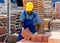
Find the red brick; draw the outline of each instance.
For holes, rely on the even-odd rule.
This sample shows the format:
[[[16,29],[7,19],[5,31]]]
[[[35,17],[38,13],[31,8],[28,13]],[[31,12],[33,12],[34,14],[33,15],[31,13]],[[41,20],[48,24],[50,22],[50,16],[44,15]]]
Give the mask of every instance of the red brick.
[[[7,33],[5,29],[2,27],[0,27],[0,35]],[[6,36],[1,36],[0,38],[0,42],[4,41],[5,37]]]
[[[43,42],[48,42],[49,35],[43,35]]]
[[[1,38],[0,36],[0,42],[3,42],[6,36],[2,36]]]
[[[25,39],[29,40],[31,37],[32,33],[27,29],[26,29],[22,31],[22,35]]]
[[[7,31],[3,28],[0,27],[0,35],[3,34],[5,34]]]
[[[41,34],[37,35],[37,40],[38,42],[42,42],[43,40],[43,36],[44,35]]]
[[[32,41],[37,41],[37,35],[32,35],[31,38]]]

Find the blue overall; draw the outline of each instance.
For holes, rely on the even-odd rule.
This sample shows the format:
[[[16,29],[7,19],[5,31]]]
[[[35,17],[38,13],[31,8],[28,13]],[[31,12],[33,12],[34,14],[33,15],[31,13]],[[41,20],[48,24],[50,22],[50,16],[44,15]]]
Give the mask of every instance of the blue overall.
[[[36,14],[33,13],[34,17],[33,15],[33,19],[28,19],[26,17],[26,12],[24,11],[25,18],[24,21],[24,26],[23,24],[24,29],[29,28],[29,30],[33,33],[37,32],[36,31],[34,23],[33,25],[33,20],[35,18]],[[19,34],[18,32],[19,36],[17,37],[17,41],[22,40],[20,39],[24,39],[23,38],[21,34],[22,30],[21,28]]]

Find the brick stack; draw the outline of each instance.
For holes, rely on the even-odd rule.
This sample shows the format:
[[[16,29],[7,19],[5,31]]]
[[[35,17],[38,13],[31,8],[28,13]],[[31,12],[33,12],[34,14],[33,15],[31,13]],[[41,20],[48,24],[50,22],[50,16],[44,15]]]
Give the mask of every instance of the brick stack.
[[[60,31],[60,20],[58,19],[51,21],[50,24],[50,30],[53,31]]]
[[[0,15],[0,42],[3,42],[6,37],[7,34],[7,30],[9,30],[7,29],[7,15],[5,14],[4,13]],[[7,29],[7,30],[6,29]]]
[[[32,41],[30,40],[23,39],[23,40],[16,42],[18,43],[22,42],[20,43],[28,43],[26,42],[31,43],[60,43],[60,32],[58,32],[54,31],[56,32],[51,32],[51,35],[43,34],[41,34],[37,35],[39,34],[33,35],[31,36],[33,40]],[[37,41],[37,39],[38,39],[38,40]]]
[[[7,27],[7,17],[6,19],[2,19],[1,21],[6,29]],[[1,24],[0,24],[1,27],[3,25]]]
[[[51,18],[52,16],[51,11],[52,13],[52,0],[44,0],[44,12],[46,17]]]
[[[57,12],[55,8],[54,10],[53,8],[52,13],[54,19],[58,19],[59,18],[59,14]]]
[[[38,2],[37,7],[38,5],[37,11],[40,17],[41,22],[45,21],[44,20],[44,8],[43,1],[42,0],[38,0]]]
[[[31,40],[37,42],[48,42],[48,40],[49,36],[47,35],[41,34],[37,34],[39,35],[32,35]]]
[[[60,18],[60,2],[56,2],[55,6],[56,12],[57,10],[57,15],[59,15],[58,17]]]
[[[60,43],[60,32],[54,32],[51,34],[53,35],[49,37],[48,42],[49,43]]]
[[[8,22],[7,18],[7,14],[3,12],[0,16],[0,22],[1,20],[0,26],[2,26],[3,28],[3,24],[5,29],[6,27],[7,29],[7,20]]]
[[[0,26],[0,35],[5,34],[7,33],[6,29]],[[5,36],[0,36],[0,42],[3,42],[5,38]]]
[[[22,31],[22,35],[24,38],[24,39],[28,40],[35,42],[48,42],[49,35],[41,34],[33,34],[28,30],[30,29],[26,29]],[[30,39],[31,39],[32,40],[30,40]]]
[[[23,2],[24,10],[26,6],[27,1],[28,2],[32,2],[34,5],[34,11],[36,11],[39,15],[42,22],[44,19],[44,8],[43,1],[41,0],[24,0]]]
[[[19,21],[21,12],[20,13],[14,12],[16,13],[11,13],[11,28],[13,32],[18,29],[20,29],[20,19]]]
[[[38,31],[39,34],[44,34],[45,33],[44,26],[44,21],[40,23],[40,29]]]
[[[37,0],[38,4],[37,2],[37,13],[39,14],[41,22],[40,25],[39,33],[45,33],[44,26],[44,8],[43,1],[41,0]]]

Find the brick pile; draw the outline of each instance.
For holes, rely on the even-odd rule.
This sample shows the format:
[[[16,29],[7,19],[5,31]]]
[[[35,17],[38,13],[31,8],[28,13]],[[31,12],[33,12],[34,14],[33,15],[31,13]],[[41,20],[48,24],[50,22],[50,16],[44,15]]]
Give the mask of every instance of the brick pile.
[[[50,22],[50,30],[53,31],[60,31],[60,20],[58,19],[56,19]]]
[[[60,32],[54,32],[51,34],[53,35],[49,37],[48,42],[49,43],[60,43]]]
[[[53,9],[52,12],[52,14],[54,19],[58,19],[59,17],[59,15],[57,11],[55,10],[57,9]]]
[[[5,34],[8,32],[2,27],[0,27],[0,35]],[[5,38],[5,36],[0,36],[0,42],[3,42]]]
[[[51,35],[42,34],[36,35],[32,35],[32,38],[33,40],[29,40],[23,39],[17,42],[18,43],[28,43],[26,42],[31,43],[60,43],[60,32],[58,32],[54,31],[56,32],[51,32]],[[35,39],[33,39],[33,38],[34,38]],[[37,39],[38,39],[38,40],[37,41]]]
[[[45,33],[44,26],[44,21],[40,23],[40,29],[38,31],[39,34],[44,34]]]
[[[11,12],[11,28],[12,32],[16,32],[17,29],[20,29],[21,25],[20,24],[20,15],[22,11],[18,12],[20,13],[16,12]]]
[[[57,15],[59,15],[58,17],[60,18],[60,2],[56,2],[55,6],[56,12],[57,10]]]
[[[38,9],[37,7],[38,10],[37,11],[40,17],[41,22],[45,21],[44,20],[44,8],[43,1],[42,0],[40,1],[38,0],[38,5],[37,3]]]
[[[24,29],[26,30],[22,31],[22,35],[24,38],[24,39],[36,42],[48,42],[49,35],[41,34],[35,34],[31,33],[28,29]]]
[[[52,13],[52,0],[43,0],[44,2],[44,12],[46,17],[51,18],[52,16],[51,11]],[[48,5],[49,5],[49,6],[48,7]]]

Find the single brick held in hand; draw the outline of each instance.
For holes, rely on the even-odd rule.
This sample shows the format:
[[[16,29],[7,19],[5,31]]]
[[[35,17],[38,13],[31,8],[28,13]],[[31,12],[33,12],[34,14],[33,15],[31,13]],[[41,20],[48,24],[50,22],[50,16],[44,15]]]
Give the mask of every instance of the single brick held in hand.
[[[23,30],[21,35],[26,39],[29,40],[30,39],[32,34],[29,30],[28,28],[24,30]]]

